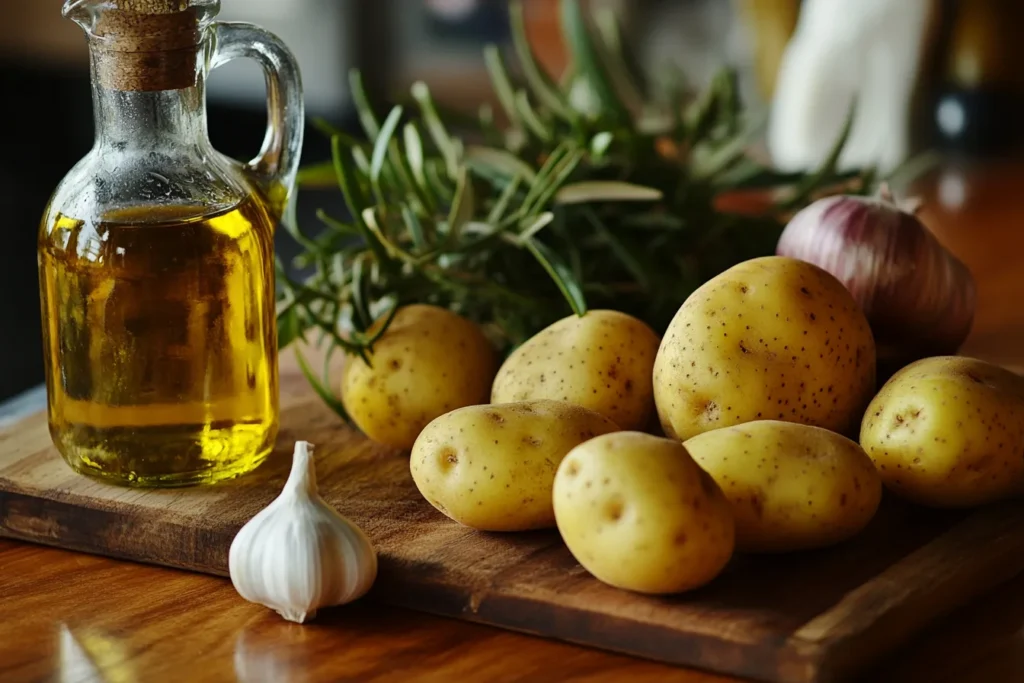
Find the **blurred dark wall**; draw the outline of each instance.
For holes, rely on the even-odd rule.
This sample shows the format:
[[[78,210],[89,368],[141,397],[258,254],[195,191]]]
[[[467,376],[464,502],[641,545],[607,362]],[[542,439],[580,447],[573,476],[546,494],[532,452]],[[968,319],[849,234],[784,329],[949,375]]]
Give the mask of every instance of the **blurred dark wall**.
[[[0,158],[0,219],[3,225],[3,243],[0,253],[0,339],[0,399],[39,383],[42,377],[41,335],[36,263],[36,236],[38,225],[51,191],[91,144],[92,120],[88,78],[75,70],[36,68],[0,63],[0,91],[5,99],[39,103],[44,106],[27,107],[7,105],[0,107],[0,130],[5,131],[5,141]]]

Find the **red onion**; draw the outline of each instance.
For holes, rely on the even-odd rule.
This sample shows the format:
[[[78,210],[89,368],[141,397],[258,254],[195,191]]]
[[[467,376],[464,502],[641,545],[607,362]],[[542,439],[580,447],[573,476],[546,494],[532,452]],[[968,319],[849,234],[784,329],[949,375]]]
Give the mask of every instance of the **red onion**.
[[[778,244],[777,253],[807,261],[825,269],[843,282],[862,307],[872,327],[880,359],[901,363],[929,356],[955,353],[969,333],[974,316],[976,295],[974,280],[967,267],[943,247],[916,216],[919,202],[897,205],[884,185],[878,197],[836,196],[819,200],[796,214],[785,229]]]

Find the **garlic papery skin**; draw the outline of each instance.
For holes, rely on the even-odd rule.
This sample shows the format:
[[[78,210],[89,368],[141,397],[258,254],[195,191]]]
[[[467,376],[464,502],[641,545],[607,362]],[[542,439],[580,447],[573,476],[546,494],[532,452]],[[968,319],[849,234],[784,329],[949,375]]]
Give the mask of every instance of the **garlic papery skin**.
[[[884,186],[878,197],[836,196],[818,200],[795,215],[783,231],[776,253],[810,262],[829,272],[843,283],[862,307],[871,325],[880,360],[897,365],[928,356],[954,354],[969,334],[975,312],[976,294],[974,279],[966,266],[943,247],[914,214],[920,206],[916,202],[900,208]]]
[[[290,475],[279,497],[244,525],[233,540],[229,553],[229,574],[236,590],[245,599],[272,608],[289,621],[302,623],[314,616],[319,608],[348,603],[364,595],[374,583],[377,571],[377,555],[368,538],[359,528],[323,501],[318,493],[311,443],[299,441],[295,447]]]

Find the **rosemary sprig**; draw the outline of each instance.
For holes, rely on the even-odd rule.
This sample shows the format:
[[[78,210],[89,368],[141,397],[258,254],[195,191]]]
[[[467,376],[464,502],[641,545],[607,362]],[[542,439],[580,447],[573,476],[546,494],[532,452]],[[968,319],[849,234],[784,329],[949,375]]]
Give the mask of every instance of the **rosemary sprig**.
[[[279,266],[279,345],[284,347],[314,331],[330,348],[372,361],[372,350],[398,306],[418,301],[443,306],[486,325],[508,349],[560,317],[592,308],[613,308],[637,315],[661,330],[693,289],[738,261],[773,252],[786,215],[830,188],[866,186],[872,173],[838,173],[835,165],[849,129],[849,121],[827,162],[810,174],[779,173],[754,160],[747,151],[761,121],[742,109],[734,74],[725,69],[704,93],[671,93],[645,101],[616,26],[603,16],[596,30],[576,0],[561,0],[562,27],[572,63],[561,81],[546,73],[529,47],[521,2],[511,3],[512,44],[523,78],[509,68],[498,46],[487,47],[483,56],[508,125],[500,129],[489,107],[482,108],[471,145],[452,133],[423,82],[412,86],[411,108],[397,106],[381,119],[367,97],[358,71],[351,74],[352,97],[367,140],[357,140],[320,121],[315,125],[332,139],[332,161],[302,170],[299,183],[308,186],[338,185],[350,212],[347,222],[320,212],[321,232],[314,237],[293,224],[287,226],[303,250],[296,262],[314,273],[297,283]],[[725,214],[714,208],[721,194],[736,191],[760,191],[777,200],[760,216]],[[324,370],[320,378],[302,358],[301,366],[314,388],[335,411],[344,414]]]

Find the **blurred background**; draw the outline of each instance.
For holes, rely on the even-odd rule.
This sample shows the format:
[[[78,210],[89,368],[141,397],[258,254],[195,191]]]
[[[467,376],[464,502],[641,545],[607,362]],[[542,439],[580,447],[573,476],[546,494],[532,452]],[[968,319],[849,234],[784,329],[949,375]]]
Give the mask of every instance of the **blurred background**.
[[[1019,0],[676,0],[590,0],[617,13],[624,27],[629,48],[650,78],[680,71],[694,89],[706,84],[721,65],[730,64],[739,71],[741,90],[750,106],[789,113],[768,129],[766,142],[779,164],[798,167],[831,141],[855,91],[861,112],[848,163],[886,162],[887,149],[904,154],[929,148],[968,162],[1021,155],[1024,114],[1024,3]],[[36,265],[36,229],[51,191],[93,142],[87,42],[78,27],[61,18],[61,0],[4,0],[0,5],[0,121],[5,139],[0,156],[0,213],[4,228],[0,268],[0,401],[39,384],[43,378]],[[278,33],[296,53],[303,70],[308,113],[356,133],[357,129],[347,85],[348,70],[359,67],[374,100],[381,106],[405,99],[410,83],[423,79],[445,110],[475,113],[480,104],[494,100],[480,52],[485,43],[508,43],[507,7],[501,0],[222,0],[222,19],[251,21]],[[233,157],[248,158],[257,153],[266,123],[263,75],[253,63],[234,63],[214,72],[209,82],[209,126],[214,146]],[[528,34],[545,66],[556,75],[566,67],[559,31],[557,0],[526,0]],[[300,222],[318,207],[341,211],[337,192],[302,193]],[[329,157],[328,142],[311,127],[303,159],[309,163]],[[885,151],[857,140],[884,140]],[[870,43],[870,59],[852,59]],[[279,250],[291,248],[282,235]]]

